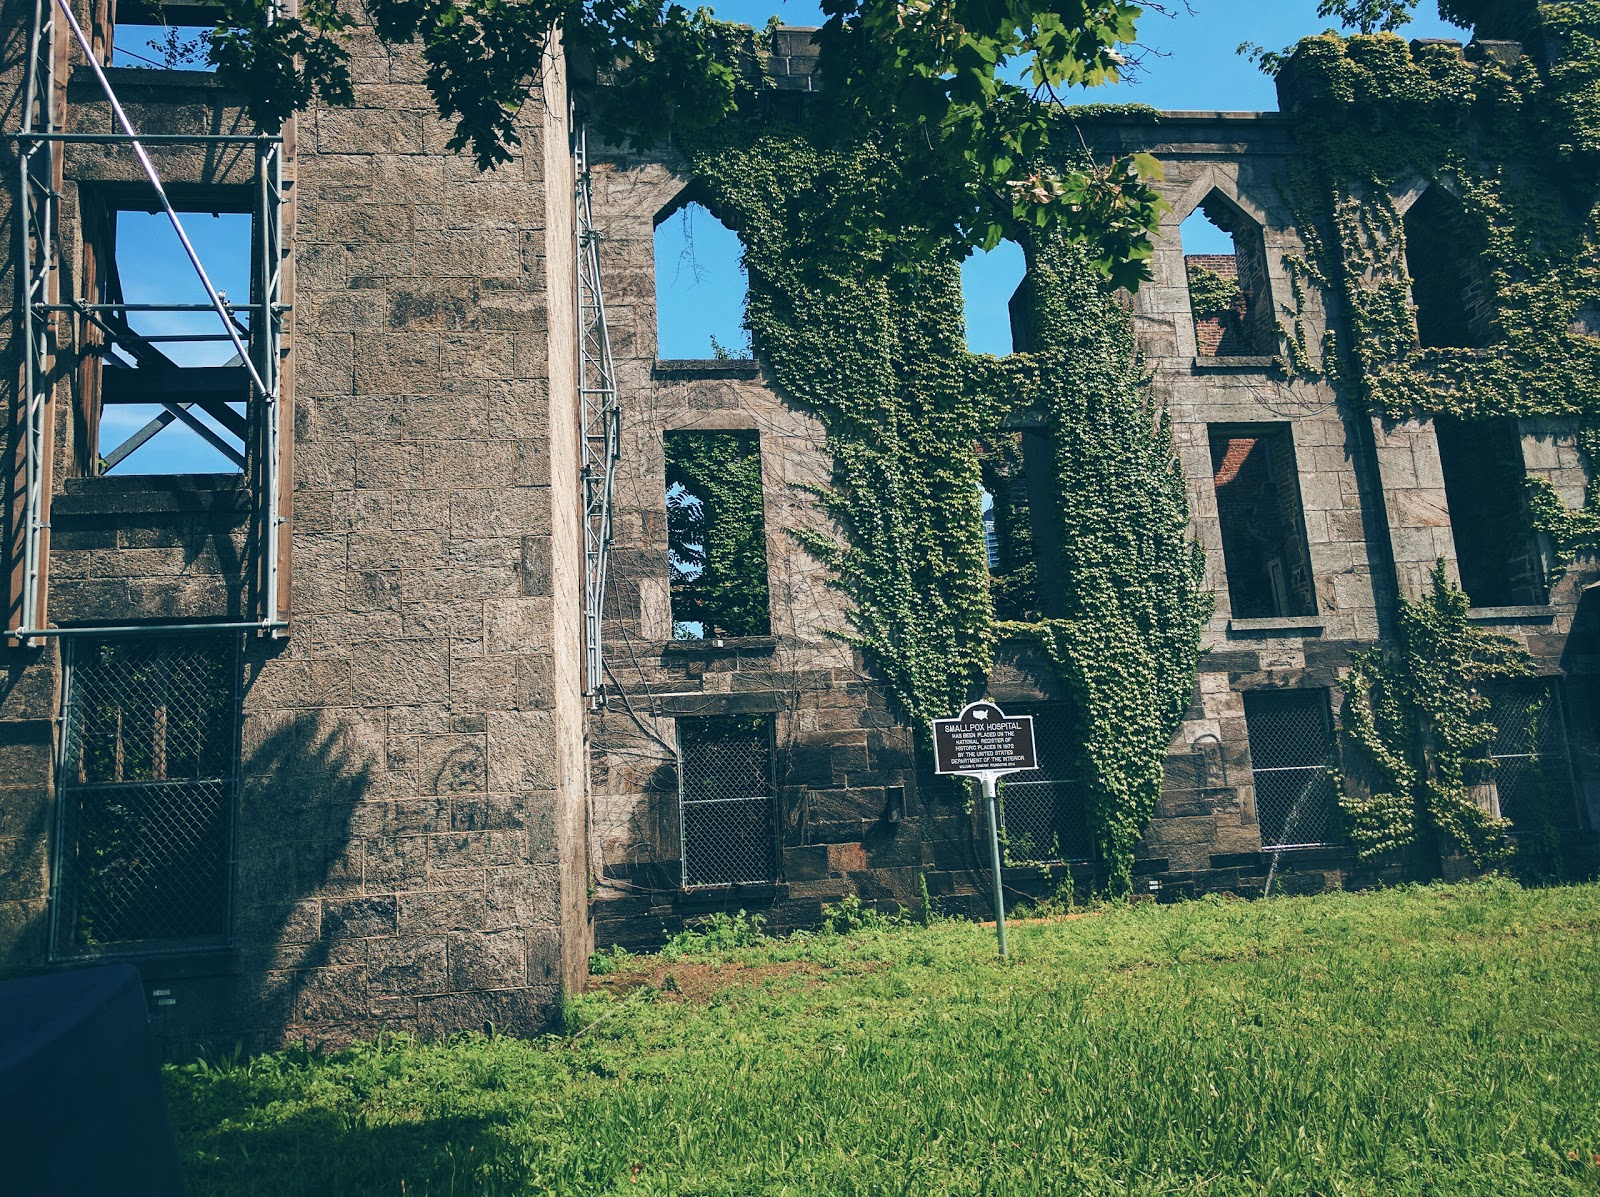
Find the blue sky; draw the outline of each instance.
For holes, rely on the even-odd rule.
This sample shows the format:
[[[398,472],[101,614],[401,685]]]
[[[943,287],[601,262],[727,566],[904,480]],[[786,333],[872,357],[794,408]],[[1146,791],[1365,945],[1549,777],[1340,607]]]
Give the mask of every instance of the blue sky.
[[[117,260],[126,303],[199,304],[210,302],[165,213],[123,212],[117,216]],[[180,212],[181,221],[214,286],[234,303],[250,301],[251,216],[239,213]],[[118,465],[117,474],[232,472],[235,466],[187,427],[174,422]],[[220,320],[214,313],[129,313],[130,327],[148,336],[217,336],[226,333]],[[101,417],[100,453],[109,453],[162,410],[155,405],[107,405]],[[159,343],[156,347],[181,366],[224,365],[236,355],[228,341],[178,341]],[[202,420],[216,430],[215,422],[201,415]]]

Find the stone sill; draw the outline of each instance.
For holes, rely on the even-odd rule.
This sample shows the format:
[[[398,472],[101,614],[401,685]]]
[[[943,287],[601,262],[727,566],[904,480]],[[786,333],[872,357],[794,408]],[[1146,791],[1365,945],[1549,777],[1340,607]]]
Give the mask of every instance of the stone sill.
[[[673,903],[676,908],[684,908],[713,910],[723,908],[723,903],[731,899],[752,900],[770,904],[780,898],[784,885],[781,881],[760,882],[699,886],[679,889],[673,896]]]
[[[1220,122],[1247,124],[1258,123],[1288,123],[1283,113],[1273,111],[1233,110],[1161,110],[1159,116],[1162,121],[1199,123]]]
[[[1248,636],[1294,635],[1320,636],[1325,628],[1325,619],[1320,616],[1303,617],[1278,617],[1230,619],[1226,627],[1230,635]]]
[[[170,69],[158,67],[104,67],[105,75],[119,96],[128,88],[179,88],[187,90],[232,91],[219,80],[214,70],[186,69]],[[74,65],[68,84],[74,87],[82,86],[92,88],[99,100],[104,101],[104,95],[93,72],[86,64]]]
[[[132,475],[65,479],[62,492],[51,499],[52,517],[98,517],[153,514],[210,514],[228,516],[248,514],[251,494],[244,476],[237,474],[193,474],[185,475]]]
[[[146,953],[109,951],[103,954],[57,960],[47,966],[47,972],[113,965],[131,965],[137,969],[146,988],[168,981],[188,978],[230,976],[240,973],[239,953],[237,948],[212,944],[188,949],[169,948]]]
[[[740,652],[759,653],[775,651],[778,643],[777,636],[756,636],[674,640],[663,642],[661,649],[662,655],[717,656],[733,654]]]
[[[1468,619],[1475,623],[1548,623],[1554,620],[1555,613],[1548,604],[1472,607],[1467,611]]]
[[[1198,373],[1221,372],[1264,372],[1284,369],[1284,358],[1276,355],[1265,356],[1231,356],[1227,357],[1197,356],[1192,359],[1192,369]]]
[[[654,367],[654,376],[660,378],[730,378],[753,379],[759,376],[759,363],[753,358],[735,359],[658,359]]]

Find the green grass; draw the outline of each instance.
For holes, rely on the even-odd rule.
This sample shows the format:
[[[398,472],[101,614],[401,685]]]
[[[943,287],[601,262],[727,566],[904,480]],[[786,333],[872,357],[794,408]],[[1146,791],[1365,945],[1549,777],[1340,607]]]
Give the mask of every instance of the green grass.
[[[573,1000],[567,1036],[531,1042],[475,1036],[432,1047],[397,1039],[324,1056],[298,1050],[236,1063],[169,1069],[170,1094],[192,1193],[243,1194],[1036,1194],[1600,1194],[1600,886],[1523,890],[1503,881],[1355,895],[1120,908],[1067,921],[1012,925],[1010,962],[995,960],[993,929],[964,923],[868,929],[739,947],[725,927],[704,958],[681,942],[671,958],[623,958],[607,985],[648,977],[654,985]]]

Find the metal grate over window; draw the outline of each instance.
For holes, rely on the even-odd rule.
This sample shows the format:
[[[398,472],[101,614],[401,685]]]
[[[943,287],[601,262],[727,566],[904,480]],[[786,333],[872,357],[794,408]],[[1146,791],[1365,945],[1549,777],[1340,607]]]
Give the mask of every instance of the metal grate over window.
[[[1056,704],[1011,712],[1033,715],[1039,768],[1009,775],[1002,780],[999,795],[1001,823],[1008,862],[1016,863],[1093,860],[1095,853],[1087,818],[1087,804],[1071,727],[1071,708]]]
[[[772,772],[772,724],[769,716],[678,718],[680,823],[682,880],[683,888],[771,882],[777,879],[777,829]]]
[[[1535,833],[1546,827],[1569,830],[1579,825],[1577,802],[1559,688],[1553,679],[1537,678],[1496,685],[1487,691],[1491,704],[1489,716],[1497,731],[1489,752],[1496,765],[1492,776],[1498,792],[1501,817],[1511,820],[1513,833]]]
[[[53,918],[55,955],[65,958],[224,944],[229,932],[232,827],[239,777],[240,641],[238,637],[68,641],[60,794],[61,818]]]
[[[1334,776],[1335,754],[1327,690],[1254,691],[1243,695],[1262,848],[1269,850],[1323,846],[1337,841],[1338,811]]]

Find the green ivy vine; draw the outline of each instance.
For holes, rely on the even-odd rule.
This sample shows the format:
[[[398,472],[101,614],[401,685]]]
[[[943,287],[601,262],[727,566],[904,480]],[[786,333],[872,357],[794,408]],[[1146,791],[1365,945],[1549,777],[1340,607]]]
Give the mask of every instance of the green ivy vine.
[[[903,243],[840,246],[835,236],[841,204],[882,212],[917,211],[915,200],[898,194],[894,152],[871,142],[846,150],[817,145],[804,130],[772,120],[735,120],[680,145],[714,212],[740,233],[749,280],[747,319],[756,352],[785,398],[821,421],[835,462],[833,480],[816,493],[842,535],[795,532],[850,600],[850,628],[840,630],[884,683],[905,720],[926,737],[931,720],[957,711],[986,685],[1000,636],[1031,639],[1050,656],[1073,700],[1090,798],[1090,822],[1114,892],[1129,889],[1134,847],[1159,798],[1162,759],[1192,694],[1202,624],[1210,609],[1198,548],[1188,539],[1186,496],[1165,419],[1152,403],[1128,316],[1087,249],[1062,238],[1016,230],[1030,257],[1031,349],[1002,359],[971,355],[965,347],[958,264],[964,248],[951,240],[937,256],[907,252],[927,240],[927,229],[906,228]],[[1048,618],[999,623],[981,521],[982,447],[1005,443],[1007,421],[1037,423],[1055,436],[1054,479],[1062,527],[1058,591]]]
[[[1234,311],[1236,301],[1242,294],[1237,282],[1203,266],[1190,262],[1187,266],[1187,278],[1192,314],[1197,319],[1228,315]]]
[[[1534,662],[1513,640],[1481,631],[1468,621],[1468,596],[1448,579],[1442,559],[1432,571],[1430,593],[1416,600],[1401,599],[1394,642],[1358,655],[1343,682],[1342,729],[1369,766],[1360,785],[1341,777],[1340,798],[1351,840],[1361,860],[1391,862],[1415,853],[1463,852],[1476,868],[1491,868],[1508,860],[1507,821],[1493,818],[1473,796],[1472,787],[1487,783],[1493,764],[1488,751],[1496,736],[1485,685],[1534,673]]]
[[[1283,329],[1293,370],[1315,374],[1303,313],[1309,287],[1333,297],[1336,316],[1322,346],[1321,368],[1371,412],[1388,417],[1563,416],[1575,420],[1579,450],[1592,469],[1600,464],[1600,11],[1596,0],[1538,5],[1519,2],[1514,31],[1528,46],[1478,47],[1471,55],[1439,42],[1410,45],[1390,34],[1306,38],[1278,65],[1285,110],[1293,113],[1302,168],[1285,184],[1308,253],[1287,260],[1293,318]],[[1467,597],[1447,580],[1440,564],[1429,597],[1401,603],[1396,642],[1359,656],[1346,680],[1342,727],[1373,768],[1369,786],[1345,783],[1343,800],[1354,845],[1364,859],[1388,859],[1438,843],[1487,868],[1506,858],[1504,828],[1472,800],[1471,785],[1486,778],[1486,747],[1493,735],[1483,685],[1532,672],[1531,660],[1508,640],[1479,632],[1466,622]],[[1479,277],[1491,315],[1478,346],[1424,347],[1419,343],[1398,195],[1419,184],[1444,186],[1457,205],[1455,236]],[[1591,480],[1583,508],[1571,511],[1546,479],[1526,480],[1532,526],[1549,536],[1560,568],[1600,545],[1600,486]],[[1505,36],[1510,27],[1485,17],[1484,36]]]
[[[1319,285],[1335,298],[1347,333],[1323,345],[1323,366],[1373,412],[1387,416],[1575,416],[1586,455],[1600,427],[1600,213],[1594,194],[1600,175],[1600,121],[1594,101],[1600,87],[1600,2],[1538,5],[1542,35],[1529,54],[1477,53],[1471,61],[1452,45],[1422,43],[1414,50],[1393,34],[1343,37],[1331,33],[1302,40],[1280,69],[1280,89],[1294,114],[1304,173],[1288,184],[1309,254],[1288,261],[1294,318],[1286,329],[1295,368],[1313,373],[1303,319],[1305,284]],[[1417,182],[1442,185],[1458,202],[1465,251],[1479,264],[1493,314],[1485,347],[1419,346],[1405,255],[1405,234],[1394,196]],[[1600,495],[1592,494],[1582,513],[1567,512],[1547,485],[1530,478],[1530,501],[1538,528],[1551,536],[1564,560],[1600,541]],[[1548,63],[1535,50],[1552,47]]]

